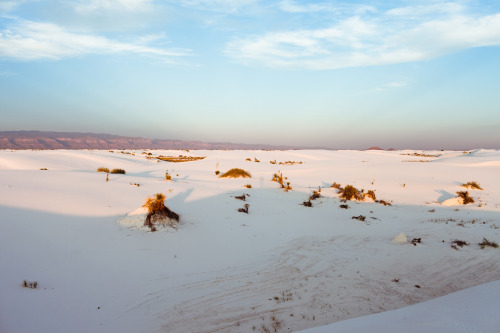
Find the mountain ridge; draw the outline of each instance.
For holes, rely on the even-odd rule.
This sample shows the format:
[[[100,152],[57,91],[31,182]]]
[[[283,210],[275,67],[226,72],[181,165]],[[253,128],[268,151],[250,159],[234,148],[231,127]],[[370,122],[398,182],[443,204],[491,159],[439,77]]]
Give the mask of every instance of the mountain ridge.
[[[279,150],[300,149],[328,149],[321,147],[302,147],[278,145],[256,144],[248,144],[224,142],[209,142],[168,139],[152,139],[140,137],[131,137],[100,133],[65,132],[45,131],[31,130],[33,131],[0,131],[0,149],[111,149],[198,149],[217,150],[221,149],[244,150],[267,149]]]

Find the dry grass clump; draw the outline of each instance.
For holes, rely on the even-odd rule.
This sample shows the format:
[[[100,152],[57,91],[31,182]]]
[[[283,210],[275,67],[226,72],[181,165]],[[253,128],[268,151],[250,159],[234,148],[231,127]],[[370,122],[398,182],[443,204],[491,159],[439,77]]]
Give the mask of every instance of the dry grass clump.
[[[478,244],[482,247],[480,248],[483,249],[486,247],[498,248],[499,247],[498,243],[490,241],[483,237],[483,241],[480,243]]]
[[[161,155],[155,158],[162,161],[164,161],[176,163],[186,162],[193,161],[201,160],[205,158],[206,158],[206,156],[202,157],[192,156],[187,156],[179,155],[178,157],[174,156],[165,156]]]
[[[372,190],[368,190],[366,194],[366,196],[371,198],[375,201],[376,200],[376,196],[374,191]]]
[[[116,168],[114,169],[113,169],[109,172],[112,174],[126,174],[126,171],[124,169]]]
[[[157,231],[155,224],[158,224],[164,226],[170,226],[175,227],[175,225],[179,220],[179,215],[168,208],[164,205],[165,195],[161,193],[157,193],[152,197],[148,197],[143,207],[147,208],[148,213],[145,219],[144,226],[149,227],[152,232]]]
[[[347,200],[357,200],[361,201],[365,198],[362,192],[351,185],[347,185],[343,188],[339,188],[339,192],[340,198]]]
[[[109,169],[105,167],[99,167],[98,169],[97,167],[97,172],[102,172],[109,173]]]
[[[469,182],[463,184],[460,186],[471,189],[483,190],[479,184],[477,182],[473,181],[469,181]]]
[[[221,178],[251,178],[251,174],[246,171],[242,169],[236,168],[234,168],[229,170],[223,174],[218,177]]]
[[[459,197],[463,199],[463,204],[465,205],[469,203],[474,203],[474,199],[471,197],[469,195],[468,191],[458,191],[457,193]]]
[[[172,180],[172,178],[170,174],[169,175],[168,171],[167,169],[165,176],[165,180],[170,181]]]
[[[244,187],[249,188],[249,189],[253,187],[252,186],[251,184],[248,184],[244,185]]]
[[[340,189],[341,185],[342,184],[339,184],[335,182],[334,182],[331,187],[338,189]]]
[[[309,198],[309,201],[314,200],[315,200],[321,197],[321,196],[320,192],[315,190]]]
[[[23,280],[23,287],[32,289],[36,289],[38,285],[38,282],[36,281],[30,282],[32,281]]]

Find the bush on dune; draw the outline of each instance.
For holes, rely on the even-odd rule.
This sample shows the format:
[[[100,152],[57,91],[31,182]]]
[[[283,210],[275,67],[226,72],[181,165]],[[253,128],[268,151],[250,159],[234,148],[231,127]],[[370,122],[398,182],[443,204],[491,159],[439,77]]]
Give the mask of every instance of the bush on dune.
[[[251,178],[251,174],[246,171],[242,169],[236,168],[234,168],[229,170],[223,174],[218,177],[221,178]]]
[[[144,205],[143,206],[148,209],[148,213],[145,219],[144,226],[149,227],[151,231],[157,231],[155,224],[174,227],[175,223],[179,222],[179,215],[168,208],[164,205],[165,195],[161,193],[157,193],[152,197],[148,197]]]

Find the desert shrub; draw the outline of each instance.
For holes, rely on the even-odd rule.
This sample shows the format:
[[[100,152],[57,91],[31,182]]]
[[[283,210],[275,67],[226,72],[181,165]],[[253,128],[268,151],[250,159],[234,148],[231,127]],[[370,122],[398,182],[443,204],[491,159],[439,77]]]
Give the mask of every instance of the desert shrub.
[[[242,169],[236,168],[234,168],[229,170],[223,174],[218,177],[221,178],[251,178],[251,174],[246,171]]]
[[[36,281],[31,282],[31,281],[24,280],[23,283],[23,287],[27,288],[36,289],[38,284],[38,282]]]
[[[45,171],[49,169],[46,168],[40,168],[40,170]]]
[[[168,208],[164,205],[165,195],[161,193],[157,193],[152,197],[148,197],[144,205],[143,206],[149,211],[145,219],[144,226],[149,227],[151,231],[156,231],[156,227],[155,224],[159,224],[164,226],[168,225],[174,227],[174,222],[179,222],[179,215]]]
[[[365,221],[366,217],[367,216],[360,215],[358,216],[353,216],[352,219],[356,219],[360,221]]]
[[[321,196],[319,192],[320,191],[313,191],[313,194],[309,197],[309,201],[317,199],[321,197]]]
[[[479,184],[477,182],[473,181],[470,181],[461,185],[463,187],[472,189],[483,190]]]
[[[239,207],[238,212],[240,212],[248,214],[249,208],[249,204],[245,204],[244,207],[245,208],[240,208]]]
[[[245,161],[251,161],[251,159],[250,158],[246,158]]]
[[[116,169],[113,169],[109,172],[112,174],[126,174],[126,171],[122,169],[118,168],[114,168]]]
[[[171,176],[168,172],[168,171],[167,169],[165,176],[165,180],[170,181],[172,180]]]
[[[368,190],[366,194],[366,196],[371,198],[375,201],[376,200],[376,196],[374,191],[372,190]]]
[[[349,206],[346,204],[341,204],[339,207],[343,209],[349,209]]]
[[[384,200],[377,200],[379,201],[375,201],[377,202],[384,205],[385,206],[392,206],[392,204]]]
[[[221,172],[217,170],[216,172],[215,170],[215,175],[219,175],[220,173]]]
[[[341,185],[335,182],[334,182],[331,187],[338,189],[340,189]]]
[[[480,248],[483,249],[486,247],[498,248],[499,247],[498,243],[490,241],[483,237],[483,241],[480,243],[478,244],[482,247]]]
[[[200,157],[196,156],[185,156],[181,155],[177,156],[165,156],[161,155],[157,157],[155,157],[159,160],[169,162],[178,163],[194,161],[201,160],[207,157],[205,156]]]
[[[258,163],[261,161],[259,160],[255,157],[254,156],[254,161]]]
[[[458,250],[457,246],[462,248],[463,246],[467,246],[470,244],[465,241],[456,239],[451,242],[451,247]]]
[[[253,187],[252,186],[251,184],[248,184],[244,185],[244,187],[249,188],[249,189]]]
[[[246,201],[246,194],[243,194],[239,196],[235,196],[234,198],[239,200]]]
[[[97,167],[97,172],[102,172],[109,173],[109,169],[105,167],[99,167],[98,169]]]
[[[309,201],[305,201],[301,204],[307,207],[312,207],[312,203],[311,200],[307,200]]]
[[[287,182],[287,184],[284,188],[285,191],[287,192],[293,189],[290,185],[290,182]]]
[[[283,177],[282,173],[274,173],[273,176],[272,181],[278,182],[281,186],[283,188],[285,187],[283,181]]]
[[[363,196],[362,192],[355,188],[354,186],[350,185],[346,185],[344,189],[339,189],[340,197],[341,198],[347,200],[353,200],[351,199],[359,200],[363,200]]]
[[[458,191],[457,193],[459,197],[463,199],[463,204],[465,205],[469,203],[474,203],[474,199],[471,197],[469,195],[468,191]]]

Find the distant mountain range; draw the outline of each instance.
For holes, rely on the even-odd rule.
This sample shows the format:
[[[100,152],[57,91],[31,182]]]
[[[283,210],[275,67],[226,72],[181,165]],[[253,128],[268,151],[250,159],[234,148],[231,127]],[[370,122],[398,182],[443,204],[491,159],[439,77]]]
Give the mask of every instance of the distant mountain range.
[[[218,150],[222,149],[241,150],[248,150],[271,149],[277,150],[300,149],[315,149],[313,148],[298,147],[288,146],[278,146],[259,144],[242,144],[222,142],[217,143],[196,141],[168,140],[149,139],[140,137],[127,137],[114,135],[104,134],[69,132],[24,131],[4,131],[0,133],[0,149],[195,149]]]

